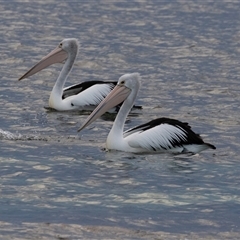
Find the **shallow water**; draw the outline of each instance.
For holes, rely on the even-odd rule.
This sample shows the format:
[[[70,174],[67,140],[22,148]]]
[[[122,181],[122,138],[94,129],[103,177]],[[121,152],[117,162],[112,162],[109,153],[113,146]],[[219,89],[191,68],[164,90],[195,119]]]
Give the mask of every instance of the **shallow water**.
[[[240,147],[239,122],[239,75],[240,3],[227,1],[210,3],[199,1],[174,1],[170,2],[144,1],[117,1],[61,2],[53,0],[46,2],[11,1],[1,3],[0,8],[1,33],[2,39],[0,46],[1,56],[0,60],[1,78],[0,96],[2,100],[0,134],[1,144],[0,168],[1,184],[0,213],[1,239],[184,239],[239,239],[240,233],[239,145]],[[79,39],[81,46],[79,57],[69,78],[68,84],[92,80],[117,80],[124,73],[138,71],[142,76],[142,86],[136,103],[143,106],[143,110],[137,110],[129,116],[126,127],[132,127],[156,117],[166,116],[188,122],[196,132],[200,132],[204,140],[217,146],[217,151],[206,151],[194,156],[175,156],[167,154],[145,155],[137,155],[120,152],[104,152],[104,144],[114,116],[106,115],[78,134],[77,130],[89,113],[49,111],[45,109],[51,89],[62,65],[52,66],[28,79],[17,81],[19,77],[57,45],[62,39],[69,37],[74,37]]]

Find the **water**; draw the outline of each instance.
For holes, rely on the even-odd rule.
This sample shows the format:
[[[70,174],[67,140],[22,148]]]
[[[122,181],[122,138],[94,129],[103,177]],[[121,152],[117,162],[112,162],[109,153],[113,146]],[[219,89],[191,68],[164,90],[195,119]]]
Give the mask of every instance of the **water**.
[[[0,162],[1,190],[0,207],[1,239],[171,239],[238,239],[240,235],[239,149],[240,145],[239,126],[239,75],[240,3],[227,1],[208,2],[196,1],[172,1],[168,2],[154,1],[82,1],[62,2],[54,0],[32,2],[14,1],[2,2],[0,6],[1,36],[0,52],[1,84],[0,90],[1,104],[1,123],[0,127],[1,151]],[[76,132],[89,113],[71,112],[66,113],[46,110],[51,89],[62,65],[52,66],[28,79],[16,81],[22,74],[57,45],[62,39],[69,37],[74,37],[79,39],[81,46],[79,57],[69,78],[68,84],[92,80],[117,80],[124,73],[138,71],[142,76],[142,87],[136,103],[144,106],[142,110],[138,110],[129,116],[126,127],[131,127],[157,117],[166,116],[189,122],[195,131],[201,133],[205,141],[216,145],[217,151],[206,151],[194,156],[173,156],[168,154],[148,155],[137,155],[121,152],[104,152],[104,143],[112,123],[112,116],[105,116],[80,133]]]

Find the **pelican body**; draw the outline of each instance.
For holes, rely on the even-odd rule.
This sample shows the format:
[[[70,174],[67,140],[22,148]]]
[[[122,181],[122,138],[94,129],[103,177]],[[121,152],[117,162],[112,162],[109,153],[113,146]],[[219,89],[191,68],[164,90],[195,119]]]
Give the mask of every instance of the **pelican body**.
[[[122,75],[116,86],[100,104],[96,108],[86,120],[82,126],[78,131],[80,131],[86,127],[98,118],[110,108],[123,101],[123,103],[117,115],[106,141],[106,145],[107,149],[111,149],[134,153],[155,152],[187,153],[192,153],[194,154],[202,151],[206,149],[217,149],[211,144],[205,143],[199,135],[193,132],[190,126],[186,123],[174,119],[166,118],[158,118],[147,123],[135,127],[123,132],[125,120],[136,98],[140,85],[140,75],[136,73]]]
[[[84,82],[77,84],[64,88],[64,85],[72,69],[74,63],[78,54],[79,48],[79,44],[77,39],[73,38],[64,39],[58,46],[35,65],[21,77],[18,79],[21,80],[31,76],[45,68],[55,63],[60,63],[65,62],[58,78],[54,86],[50,95],[49,102],[49,107],[59,111],[72,110],[78,109],[79,110],[93,110],[107,95],[114,87],[118,83],[115,81],[110,82],[100,81],[94,81]]]

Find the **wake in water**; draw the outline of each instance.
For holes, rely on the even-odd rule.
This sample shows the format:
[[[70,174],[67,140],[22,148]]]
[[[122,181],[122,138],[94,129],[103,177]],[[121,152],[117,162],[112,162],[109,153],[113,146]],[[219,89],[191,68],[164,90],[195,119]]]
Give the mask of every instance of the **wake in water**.
[[[12,133],[8,131],[3,131],[5,130],[0,129],[0,139],[6,139],[15,140],[20,138],[21,137],[20,134],[16,134],[18,135]]]
[[[0,141],[1,139],[10,140],[36,140],[47,141],[47,138],[41,137],[42,136],[32,135],[24,135],[17,133],[19,134],[15,134],[8,131],[3,131],[5,130],[0,129]]]

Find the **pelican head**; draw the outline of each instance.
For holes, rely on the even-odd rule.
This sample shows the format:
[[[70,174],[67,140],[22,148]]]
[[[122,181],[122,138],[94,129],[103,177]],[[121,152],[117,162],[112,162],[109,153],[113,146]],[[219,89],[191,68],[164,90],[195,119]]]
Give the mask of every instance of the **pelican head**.
[[[115,87],[106,97],[96,108],[89,116],[84,123],[78,130],[79,131],[80,131],[89,125],[106,112],[110,109],[123,102],[129,106],[129,112],[131,108],[136,97],[141,84],[140,83],[140,77],[139,73],[133,73],[129,74],[125,74],[119,78],[117,85]]]
[[[62,41],[61,41],[57,47],[47,55],[44,57],[35,65],[29,70],[21,77],[18,79],[21,80],[28,77],[29,77],[51,65],[55,63],[61,63],[65,61],[69,56],[70,54],[73,55],[72,61],[74,61],[77,56],[79,49],[79,43],[77,39],[73,38],[69,38]]]
[[[128,88],[132,90],[135,89],[139,90],[141,83],[140,85],[140,80],[141,78],[139,73],[127,73],[129,74],[125,74],[120,77],[117,84],[119,86],[126,86],[124,87]]]

